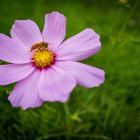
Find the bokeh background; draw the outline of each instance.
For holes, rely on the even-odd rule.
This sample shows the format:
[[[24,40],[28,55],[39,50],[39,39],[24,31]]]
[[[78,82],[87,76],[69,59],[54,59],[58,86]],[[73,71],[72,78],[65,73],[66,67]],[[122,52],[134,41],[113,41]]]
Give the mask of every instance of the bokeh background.
[[[0,140],[74,140],[140,140],[140,9],[140,0],[0,0],[0,32],[4,34],[9,35],[11,27],[15,19],[32,19],[38,24],[41,30],[43,27],[45,14],[54,11],[58,11],[64,14],[67,18],[67,34],[66,39],[78,33],[88,27],[93,29],[101,35],[102,49],[98,54],[82,62],[84,63],[104,69],[106,73],[106,82],[97,88],[87,89],[80,87],[76,87],[67,103],[45,103],[42,107],[35,109],[29,109],[25,112],[19,108],[13,108],[8,101],[7,97],[14,85],[4,86],[0,86]],[[1,64],[4,63],[0,61]]]

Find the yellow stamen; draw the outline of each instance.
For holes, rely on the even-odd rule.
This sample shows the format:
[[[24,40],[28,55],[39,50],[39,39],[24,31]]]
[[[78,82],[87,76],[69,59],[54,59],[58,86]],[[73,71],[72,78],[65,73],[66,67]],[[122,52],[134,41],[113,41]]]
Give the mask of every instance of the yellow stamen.
[[[54,62],[54,55],[52,51],[48,50],[47,45],[46,47],[42,46],[41,48],[41,42],[39,46],[37,49],[34,53],[32,57],[33,61],[34,64],[39,68],[44,68],[50,65]]]

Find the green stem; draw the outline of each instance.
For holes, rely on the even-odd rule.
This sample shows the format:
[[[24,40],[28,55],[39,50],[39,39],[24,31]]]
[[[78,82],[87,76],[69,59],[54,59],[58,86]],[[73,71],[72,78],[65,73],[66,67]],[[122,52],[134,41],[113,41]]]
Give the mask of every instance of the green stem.
[[[66,117],[66,121],[67,129],[67,135],[66,140],[69,140],[70,130],[70,114],[69,109],[67,104],[65,102],[64,107],[64,109]]]
[[[127,25],[128,21],[130,18],[133,12],[134,11],[137,4],[138,0],[136,0],[134,5],[126,18],[126,19],[122,27],[118,36],[121,36],[124,32]]]

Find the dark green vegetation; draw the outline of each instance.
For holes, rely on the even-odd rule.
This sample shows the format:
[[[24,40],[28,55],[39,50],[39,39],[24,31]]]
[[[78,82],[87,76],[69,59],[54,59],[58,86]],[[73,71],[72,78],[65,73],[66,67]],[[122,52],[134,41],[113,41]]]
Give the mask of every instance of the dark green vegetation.
[[[41,108],[24,111],[20,109],[12,108],[7,99],[8,94],[12,89],[13,85],[2,87],[0,87],[0,140],[58,140],[136,140],[140,140],[140,62],[140,13],[139,11],[140,1],[130,0],[128,4],[119,4],[115,1],[111,0],[66,0],[12,0],[0,0],[0,32],[8,35],[11,27],[15,19],[30,19],[35,20],[42,30],[44,22],[44,14],[53,11],[59,11],[66,15],[67,19],[67,38],[78,33],[79,32],[88,27],[92,28],[101,35],[102,49],[98,54],[83,62],[104,69],[106,73],[106,82],[98,88],[89,89],[85,89],[81,87],[78,87],[73,91],[69,100],[66,104],[60,103],[45,103]]]

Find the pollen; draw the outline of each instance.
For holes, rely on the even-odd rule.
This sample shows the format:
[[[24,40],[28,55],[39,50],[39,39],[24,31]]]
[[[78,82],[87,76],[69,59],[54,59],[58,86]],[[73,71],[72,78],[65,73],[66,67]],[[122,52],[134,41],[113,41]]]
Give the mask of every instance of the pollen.
[[[44,44],[45,43],[38,43],[38,46],[40,46],[35,48],[36,50],[35,49],[34,53],[32,57],[32,60],[36,67],[41,68],[45,68],[52,64],[54,61],[54,53],[47,48],[47,44],[45,47]],[[34,47],[33,45],[32,47]]]

